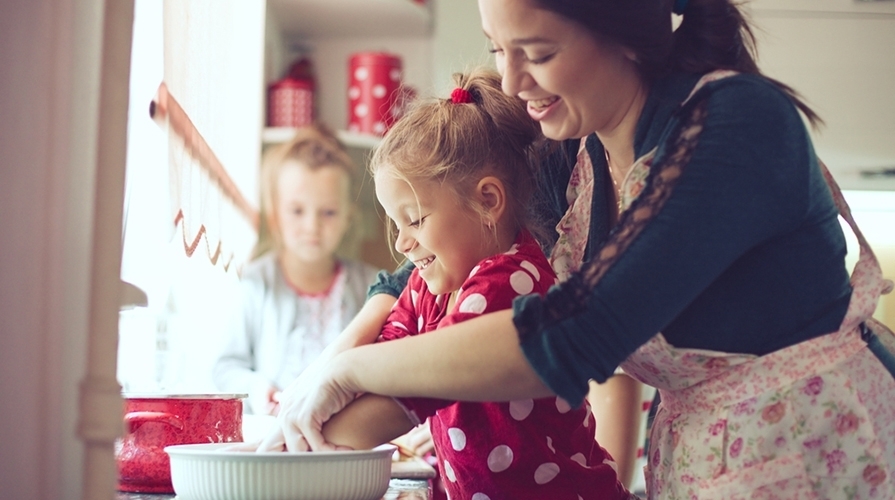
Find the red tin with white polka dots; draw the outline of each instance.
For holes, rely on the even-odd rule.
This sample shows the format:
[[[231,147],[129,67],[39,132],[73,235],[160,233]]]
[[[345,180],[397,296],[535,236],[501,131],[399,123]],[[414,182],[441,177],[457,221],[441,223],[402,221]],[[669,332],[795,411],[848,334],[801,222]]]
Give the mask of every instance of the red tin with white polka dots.
[[[348,131],[382,136],[396,119],[401,107],[399,106],[401,98],[402,64],[400,57],[393,54],[381,52],[363,52],[352,55],[349,62],[348,113]]]
[[[268,126],[275,127],[299,127],[310,125],[313,121],[313,82],[306,80],[288,76],[271,84],[268,91]]]
[[[312,62],[308,57],[301,57],[292,64],[286,76],[270,85],[268,89],[268,126],[275,127],[299,127],[310,125],[315,119],[314,101],[315,81]]]

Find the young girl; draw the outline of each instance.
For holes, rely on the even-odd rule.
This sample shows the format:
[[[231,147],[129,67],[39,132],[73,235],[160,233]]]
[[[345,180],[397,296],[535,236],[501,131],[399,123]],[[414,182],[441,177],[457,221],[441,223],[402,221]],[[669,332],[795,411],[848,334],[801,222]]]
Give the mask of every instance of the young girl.
[[[362,262],[341,259],[336,256],[336,250],[350,225],[356,168],[333,134],[319,125],[299,129],[294,139],[269,150],[262,165],[261,192],[262,209],[271,239],[272,248],[247,265],[241,276],[242,296],[242,317],[235,323],[223,352],[214,367],[214,378],[220,390],[249,394],[248,407],[255,414],[273,414],[278,392],[296,377],[346,325],[363,304],[367,288],[375,277],[376,269]]]
[[[556,278],[538,244],[526,228],[528,201],[535,182],[528,153],[540,135],[535,123],[527,119],[522,102],[501,93],[499,75],[483,70],[459,78],[449,100],[438,99],[415,107],[386,136],[371,162],[377,196],[396,229],[395,247],[415,268],[381,332],[380,340],[392,340],[421,334],[489,312],[511,308],[514,298],[529,293],[545,294]],[[617,477],[611,457],[593,440],[595,423],[588,404],[574,409],[561,398],[528,399],[499,403],[460,402],[406,397],[395,399],[366,395],[356,400],[327,424],[323,433],[332,444],[366,448],[393,438],[429,417],[440,473],[450,499],[613,499],[630,497]]]

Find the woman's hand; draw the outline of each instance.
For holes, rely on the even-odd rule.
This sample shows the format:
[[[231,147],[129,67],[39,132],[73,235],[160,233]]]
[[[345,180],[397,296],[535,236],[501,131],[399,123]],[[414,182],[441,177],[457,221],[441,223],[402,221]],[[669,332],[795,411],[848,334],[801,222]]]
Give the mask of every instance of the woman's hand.
[[[316,451],[342,449],[327,442],[322,435],[323,424],[355,398],[355,391],[348,388],[342,379],[344,370],[340,370],[339,357],[332,357],[320,358],[311,365],[281,393],[277,425],[271,430],[258,447],[256,451]]]
[[[323,400],[324,405],[314,406],[311,402],[325,396],[325,391],[334,389],[325,389],[320,384],[325,383],[327,368],[333,365],[333,360],[339,353],[354,347],[371,343],[376,339],[396,299],[386,294],[379,294],[370,298],[340,336],[321,353],[278,397],[278,424],[262,442],[257,451],[272,451],[277,450],[302,451],[333,448],[322,437],[320,430],[326,420],[353,399],[354,393],[340,406],[335,404],[334,409],[327,414],[326,405],[340,401],[340,396],[334,393],[335,401]],[[300,431],[305,426],[314,427],[313,436],[308,437],[314,441],[311,445]],[[306,416],[305,411],[313,413]]]

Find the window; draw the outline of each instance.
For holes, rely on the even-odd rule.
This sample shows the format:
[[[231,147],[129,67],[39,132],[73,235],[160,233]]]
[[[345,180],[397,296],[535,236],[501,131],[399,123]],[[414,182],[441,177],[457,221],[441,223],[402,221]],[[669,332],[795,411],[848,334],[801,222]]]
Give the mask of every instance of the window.
[[[131,70],[128,145],[121,279],[145,291],[147,305],[121,311],[118,378],[126,392],[207,392],[216,390],[211,381],[211,363],[221,344],[216,340],[228,323],[228,312],[234,310],[239,266],[248,256],[256,238],[251,213],[257,205],[257,178],[263,110],[263,70],[265,3],[236,0],[136,0]],[[179,106],[195,129],[184,129],[184,120],[174,123]],[[223,181],[208,170],[215,162],[225,172]],[[148,112],[151,102],[155,102],[155,121]]]

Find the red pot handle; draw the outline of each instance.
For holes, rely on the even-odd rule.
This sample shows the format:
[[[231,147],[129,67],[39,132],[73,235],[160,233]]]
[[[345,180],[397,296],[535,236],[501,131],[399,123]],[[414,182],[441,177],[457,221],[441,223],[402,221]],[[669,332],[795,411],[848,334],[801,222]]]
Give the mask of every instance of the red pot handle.
[[[167,424],[181,431],[184,426],[180,418],[170,413],[162,412],[140,411],[126,413],[124,417],[124,421],[128,429],[128,432],[132,433],[143,424],[147,422],[157,422]]]

